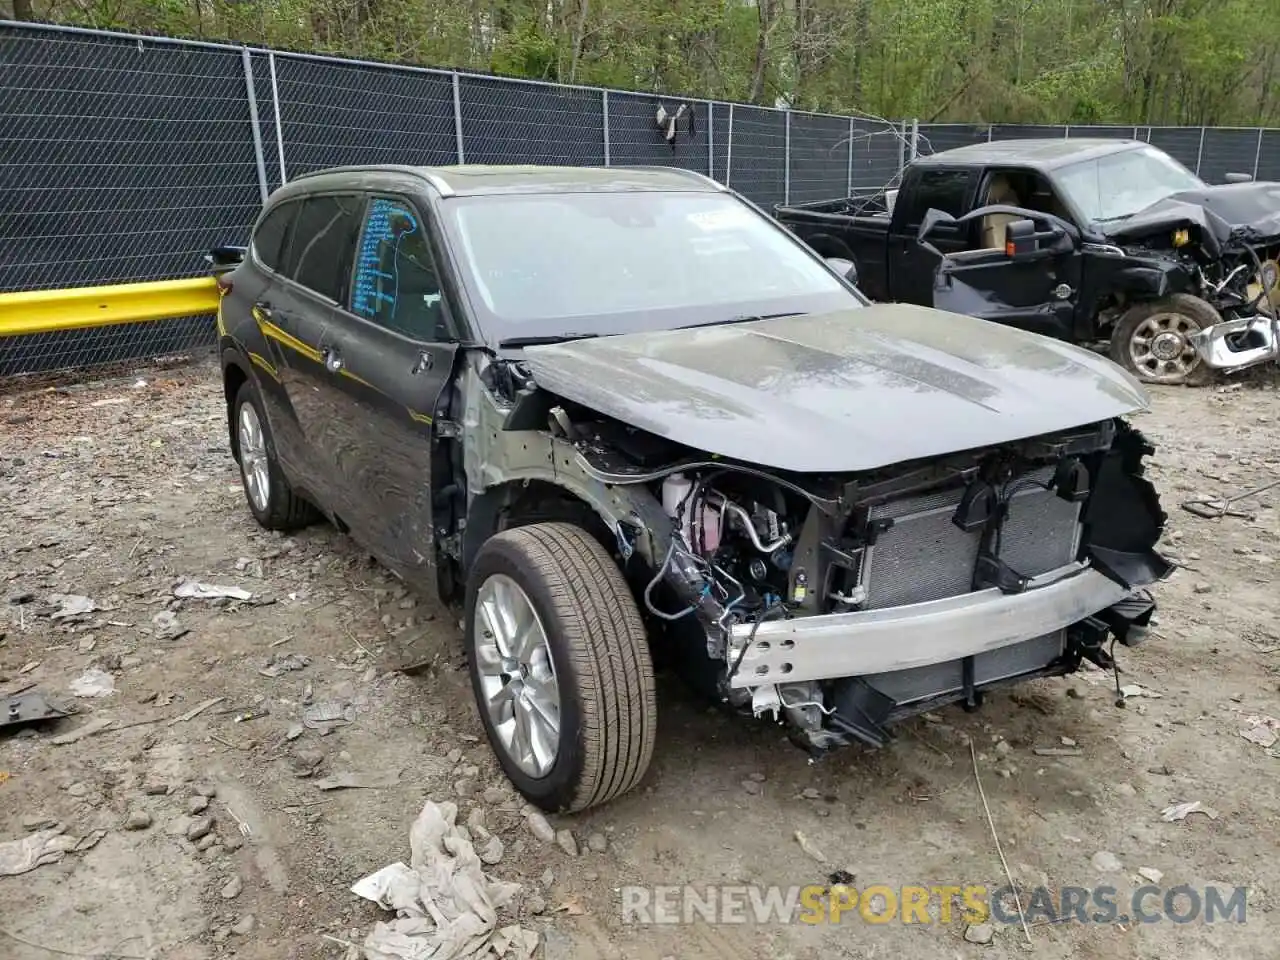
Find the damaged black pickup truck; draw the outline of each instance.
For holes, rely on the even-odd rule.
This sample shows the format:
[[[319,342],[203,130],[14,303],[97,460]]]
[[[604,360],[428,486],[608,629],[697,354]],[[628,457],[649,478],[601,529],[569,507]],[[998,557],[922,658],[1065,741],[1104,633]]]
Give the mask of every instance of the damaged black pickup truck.
[[[636,786],[650,761],[657,723],[653,661],[666,663],[734,710],[784,724],[799,744],[818,753],[849,742],[885,745],[894,721],[951,702],[976,707],[992,687],[1075,671],[1084,659],[1109,667],[1114,646],[1140,643],[1155,606],[1146,588],[1170,570],[1154,549],[1165,519],[1142,464],[1152,448],[1123,418],[1147,405],[1141,385],[1110,361],[1058,340],[914,305],[870,305],[839,272],[765,214],[709,179],[680,170],[363,167],[300,176],[270,197],[247,250],[223,248],[212,257],[222,294],[218,327],[230,437],[251,513],[266,528],[290,529],[324,516],[418,589],[464,605],[465,642],[479,715],[505,772],[526,798],[551,811],[598,805]]]
[[[1105,139],[994,141],[922,157],[907,165],[900,188],[778,209],[775,216],[823,255],[852,262],[861,288],[871,299],[913,302],[1004,323],[1084,345],[1108,343],[1111,358],[1148,382],[1198,384],[1210,379],[1213,369],[1236,370],[1276,358],[1280,351],[1276,309],[1280,300],[1280,184],[1240,182],[1211,187],[1160,150],[1143,142]]]

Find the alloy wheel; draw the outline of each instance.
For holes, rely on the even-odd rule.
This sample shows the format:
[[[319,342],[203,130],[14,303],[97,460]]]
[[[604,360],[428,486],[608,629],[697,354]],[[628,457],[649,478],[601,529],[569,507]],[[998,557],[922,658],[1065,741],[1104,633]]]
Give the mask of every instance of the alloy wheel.
[[[500,745],[521,771],[534,778],[544,777],[555,764],[560,738],[560,694],[553,657],[544,628],[528,596],[512,577],[494,573],[480,585],[475,604],[474,625],[475,659],[482,695],[482,708],[486,709]]]

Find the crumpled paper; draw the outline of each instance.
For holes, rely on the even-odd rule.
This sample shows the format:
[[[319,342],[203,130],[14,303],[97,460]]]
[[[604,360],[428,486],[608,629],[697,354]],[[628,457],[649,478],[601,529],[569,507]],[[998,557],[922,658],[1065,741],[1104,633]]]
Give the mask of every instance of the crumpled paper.
[[[460,833],[456,824],[457,804],[427,802],[410,829],[411,863],[396,862],[355,883],[352,892],[398,914],[396,920],[376,923],[360,948],[352,947],[347,960],[455,960],[459,958],[505,958],[525,960],[532,957],[538,943],[538,933],[513,925],[498,928],[497,909],[509,903],[521,889],[520,884],[487,878],[472,843]]]
[[[38,831],[22,838],[0,843],[0,876],[16,876],[30,871],[39,866],[60,861],[67,852],[75,850],[81,841],[77,837],[65,835],[63,826]]]

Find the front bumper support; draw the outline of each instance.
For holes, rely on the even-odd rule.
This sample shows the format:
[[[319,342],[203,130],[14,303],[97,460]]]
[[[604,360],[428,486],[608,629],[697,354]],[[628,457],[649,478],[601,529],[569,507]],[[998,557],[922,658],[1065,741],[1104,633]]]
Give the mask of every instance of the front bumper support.
[[[1264,315],[1228,320],[1203,329],[1188,338],[1205,364],[1214,369],[1227,370],[1238,370],[1280,357],[1280,321]]]
[[[994,587],[944,599],[875,610],[815,616],[732,626],[727,661],[738,665],[728,684],[736,688],[883,673],[952,661],[1049,634],[1107,609],[1133,591],[1084,564],[1074,563],[1031,579],[1025,592],[1007,595]]]

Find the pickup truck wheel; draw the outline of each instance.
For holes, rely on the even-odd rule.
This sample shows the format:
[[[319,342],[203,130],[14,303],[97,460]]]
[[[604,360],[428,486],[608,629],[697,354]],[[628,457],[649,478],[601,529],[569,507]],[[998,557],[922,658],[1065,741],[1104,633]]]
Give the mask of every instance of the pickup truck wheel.
[[[274,442],[255,386],[248,379],[240,386],[234,401],[233,410],[239,461],[243,486],[249,507],[257,522],[266,529],[284,531],[299,529],[316,520],[318,515],[312,505],[294,493],[284,476],[276,457]]]
[[[1222,320],[1220,315],[1209,303],[1193,295],[1177,293],[1158,301],[1134,305],[1118,321],[1111,336],[1110,355],[1112,360],[1129,370],[1145,382],[1162,384],[1203,385],[1212,379],[1213,371],[1199,356],[1187,337]]]
[[[502,532],[482,544],[468,577],[465,620],[466,644],[473,690],[488,738],[508,778],[531,803],[551,812],[570,812],[605,803],[637,785],[651,760],[656,728],[656,703],[652,664],[640,615],[620,570],[596,540],[579,527],[563,523],[538,523]]]

